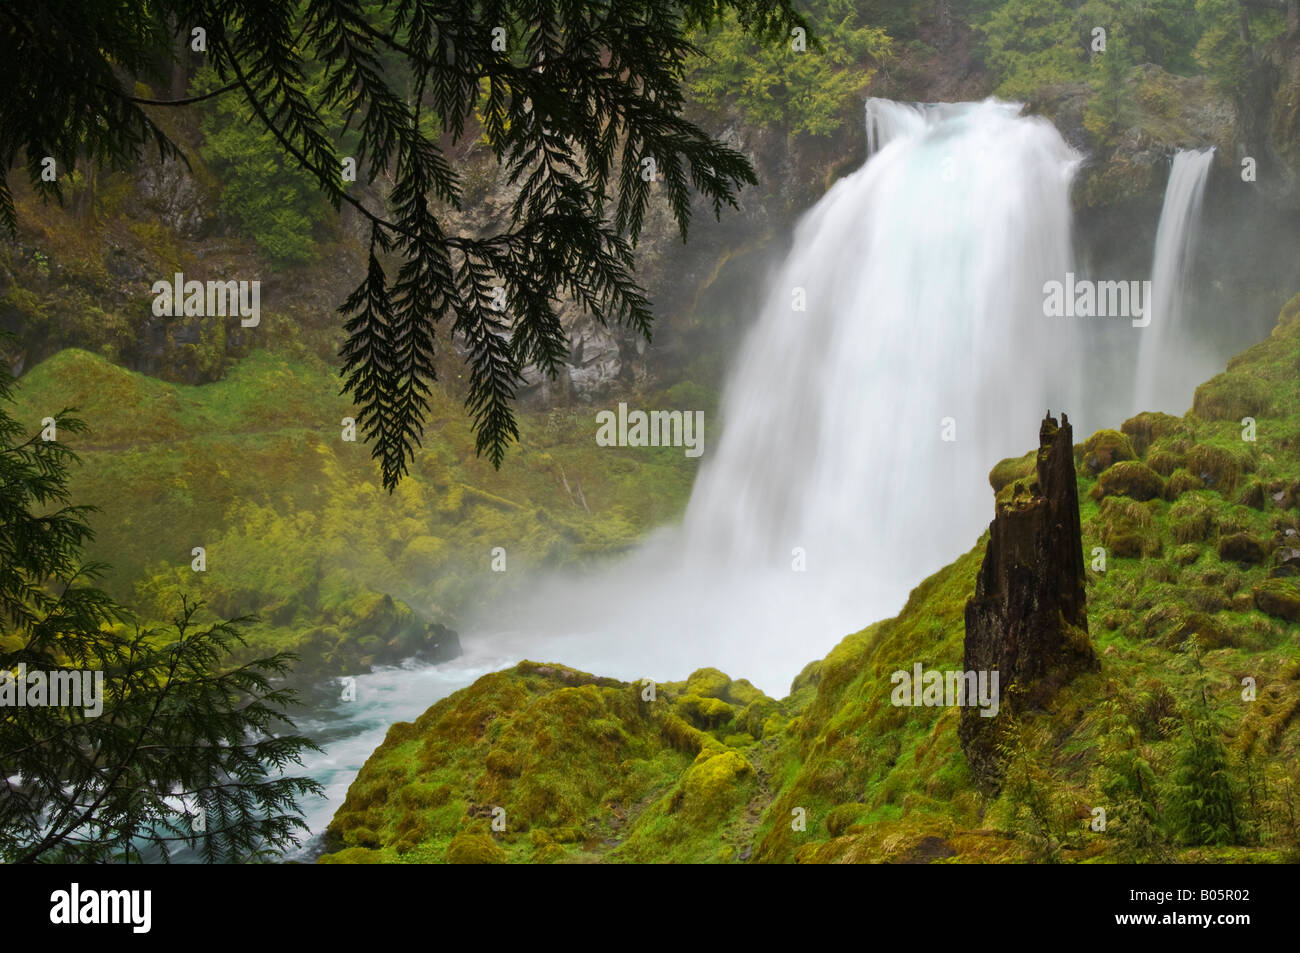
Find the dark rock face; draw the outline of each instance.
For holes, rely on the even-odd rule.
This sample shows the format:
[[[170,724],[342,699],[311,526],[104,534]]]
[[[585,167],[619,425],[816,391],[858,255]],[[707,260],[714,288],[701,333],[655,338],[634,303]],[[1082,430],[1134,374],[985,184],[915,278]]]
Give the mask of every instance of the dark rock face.
[[[965,613],[964,667],[968,671],[999,671],[1000,710],[1027,711],[1045,706],[1061,686],[1081,672],[1100,669],[1088,635],[1081,529],[1073,458],[1072,429],[1064,413],[1059,424],[1049,415],[1042,421],[1035,474],[1011,483],[999,493],[988,545],[973,597],[967,603]],[[978,783],[984,790],[996,790],[999,780],[997,738],[1003,718],[982,716],[979,707],[964,707],[959,729],[963,749]]]
[[[296,650],[300,660],[297,667],[299,676],[353,675],[371,671],[374,666],[393,665],[412,658],[431,663],[441,663],[462,655],[458,634],[440,623],[425,622],[404,603],[385,597],[361,617],[341,627],[318,627],[304,634]]]

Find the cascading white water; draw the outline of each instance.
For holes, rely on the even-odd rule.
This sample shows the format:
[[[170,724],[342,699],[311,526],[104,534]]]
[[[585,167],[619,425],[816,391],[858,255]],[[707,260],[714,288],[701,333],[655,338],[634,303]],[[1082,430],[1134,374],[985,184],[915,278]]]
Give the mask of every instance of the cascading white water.
[[[710,444],[682,526],[664,530],[619,564],[579,579],[554,579],[462,626],[467,656],[442,666],[437,680],[394,672],[378,678],[387,699],[335,716],[373,734],[386,715],[402,718],[434,701],[430,685],[459,686],[483,671],[530,657],[625,679],[681,679],[698,667],[715,666],[780,698],[797,672],[849,633],[897,612],[911,587],[973,545],[994,512],[987,472],[1000,458],[1033,449],[1044,411],[1070,411],[1079,433],[1089,432],[1079,389],[1079,322],[1044,316],[1042,287],[1071,269],[1069,186],[1079,159],[1046,119],[1020,117],[1020,106],[996,102],[912,107],[874,99],[867,104],[871,155],[863,167],[835,185],[799,224],[791,250],[739,355],[724,398],[722,440]],[[342,791],[350,768],[331,756],[318,778]],[[806,297],[806,310],[795,310],[796,288]],[[366,748],[337,741],[330,751]],[[325,805],[313,805],[313,816],[329,816]]]
[[[798,226],[794,246],[733,372],[724,403],[725,433],[699,478],[685,520],[685,554],[697,564],[788,564],[793,547],[804,548],[810,568],[847,567],[898,594],[971,544],[992,508],[985,476],[992,462],[1033,447],[1038,422],[1049,405],[1079,413],[1077,356],[1070,352],[1078,324],[1043,317],[1043,282],[1062,279],[1070,266],[1069,183],[1078,158],[1048,122],[1018,117],[1019,106],[997,102],[921,107],[872,100],[868,105],[869,139],[877,151],[861,170],[837,184]],[[943,419],[950,418],[956,440],[943,441]],[[799,296],[806,298],[806,312],[793,309]]]
[[[822,655],[844,635],[899,610],[911,586],[973,545],[993,513],[986,473],[1000,458],[1033,449],[1041,416],[1050,406],[1086,418],[1079,394],[1077,323],[1044,316],[1042,287],[1071,268],[1069,183],[1080,159],[1045,119],[1021,117],[1019,105],[995,102],[916,107],[871,99],[866,112],[872,153],[864,166],[835,185],[800,222],[787,260],[769,286],[767,302],[739,352],[724,399],[721,442],[708,450],[681,528],[663,531],[620,564],[578,580],[558,579],[466,626],[467,639],[487,639],[499,654],[558,661],[621,678],[680,679],[699,666],[717,666],[780,697],[803,664]]]
[[[1141,330],[1134,409],[1183,413],[1190,405],[1194,387],[1213,373],[1219,361],[1178,331],[1187,301],[1186,292],[1189,268],[1203,196],[1214,155],[1213,147],[1201,150],[1181,150],[1174,156],[1157,231],[1151,279],[1151,324]]]

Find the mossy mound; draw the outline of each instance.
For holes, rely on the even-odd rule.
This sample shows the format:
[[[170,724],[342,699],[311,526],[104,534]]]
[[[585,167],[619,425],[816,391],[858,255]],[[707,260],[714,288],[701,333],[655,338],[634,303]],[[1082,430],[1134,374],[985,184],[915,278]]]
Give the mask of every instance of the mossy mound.
[[[490,836],[484,834],[460,833],[453,838],[447,848],[446,859],[449,864],[499,864],[508,862],[508,854],[494,842]]]
[[[1127,419],[1121,426],[1121,432],[1130,438],[1132,448],[1139,456],[1146,455],[1151,444],[1167,436],[1179,434],[1185,430],[1185,425],[1181,418],[1159,412],[1144,412]]]
[[[1161,535],[1151,512],[1144,504],[1115,497],[1111,497],[1102,501],[1098,514],[1098,520],[1101,526],[1100,533],[1102,543],[1112,555],[1124,558],[1154,557],[1160,554],[1162,547]]]
[[[988,480],[996,496],[1006,486],[1017,480],[1031,476],[1035,471],[1036,452],[1030,452],[1021,457],[1003,459],[990,470]]]
[[[1208,500],[1190,495],[1179,499],[1169,510],[1168,515],[1169,529],[1175,541],[1181,544],[1199,543],[1207,538],[1214,526],[1215,508]]]
[[[1268,554],[1265,543],[1246,532],[1228,533],[1220,537],[1217,546],[1218,554],[1221,559],[1225,561],[1254,564],[1263,562]]]
[[[1158,450],[1150,453],[1146,460],[1147,464],[1156,472],[1163,477],[1168,478],[1181,468],[1185,468],[1186,458],[1184,454],[1165,450]]]
[[[1120,495],[1139,501],[1149,500],[1162,496],[1165,488],[1164,480],[1152,469],[1140,461],[1126,461],[1114,465],[1102,472],[1091,492],[1093,499],[1100,500],[1107,496]]]
[[[701,669],[681,683],[626,683],[561,666],[526,661],[509,670],[486,675],[470,687],[438,702],[415,722],[394,725],[358,775],[329,828],[328,840],[340,850],[330,858],[364,847],[391,862],[499,863],[509,861],[554,862],[660,857],[665,851],[683,862],[738,858],[733,832],[746,826],[745,811],[758,786],[756,736],[784,724],[788,710],[741,679],[734,681],[715,669]]]
[[[1179,500],[1186,492],[1204,489],[1206,484],[1202,478],[1193,474],[1185,468],[1178,468],[1173,471],[1166,483],[1164,497],[1170,501]]]
[[[1194,393],[1193,412],[1206,421],[1240,421],[1246,417],[1260,417],[1270,415],[1273,407],[1273,390],[1269,383],[1243,374],[1224,373],[1199,386]]]
[[[1132,461],[1136,459],[1136,455],[1128,437],[1119,431],[1104,429],[1093,434],[1083,445],[1083,463],[1094,475],[1103,472],[1116,463],[1124,461]]]
[[[1267,615],[1293,622],[1300,623],[1300,589],[1290,580],[1274,578],[1260,582],[1253,589],[1253,597],[1256,606]]]
[[[1187,469],[1192,475],[1200,479],[1203,486],[1215,490],[1224,495],[1231,495],[1236,488],[1244,468],[1241,454],[1229,450],[1222,446],[1199,444],[1190,451],[1188,456]]]

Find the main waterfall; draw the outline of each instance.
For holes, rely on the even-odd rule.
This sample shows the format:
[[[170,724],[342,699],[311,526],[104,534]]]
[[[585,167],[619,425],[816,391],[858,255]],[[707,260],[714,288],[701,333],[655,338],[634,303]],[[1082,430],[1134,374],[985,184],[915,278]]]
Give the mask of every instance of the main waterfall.
[[[897,595],[970,546],[992,513],[987,471],[999,458],[1031,448],[1037,424],[1049,406],[1080,413],[1075,322],[1043,317],[1043,284],[1070,269],[1070,181],[1078,159],[1049,122],[1018,117],[1019,107],[1001,102],[916,107],[872,99],[868,104],[869,138],[876,151],[859,171],[838,183],[799,224],[793,247],[734,369],[723,410],[725,429],[715,457],[704,466],[686,514],[684,553],[698,564],[789,563],[796,546],[806,553],[809,573],[845,566],[862,579],[886,580]]]
[[[664,531],[621,563],[578,580],[561,579],[518,601],[516,619],[507,621],[496,606],[487,638],[500,653],[559,661],[622,678],[680,678],[698,666],[715,665],[780,697],[800,668],[848,633],[898,611],[911,587],[973,545],[992,516],[987,470],[1001,458],[1034,448],[1038,424],[1047,408],[1068,410],[1086,434],[1078,364],[1079,322],[1043,316],[1043,285],[1071,268],[1069,186],[1079,159],[1047,120],[1019,116],[1020,106],[997,102],[916,107],[872,99],[866,108],[872,154],[861,168],[835,185],[800,222],[787,260],[771,281],[764,307],[738,354],[724,399],[719,443],[710,431],[705,458],[682,527]]]

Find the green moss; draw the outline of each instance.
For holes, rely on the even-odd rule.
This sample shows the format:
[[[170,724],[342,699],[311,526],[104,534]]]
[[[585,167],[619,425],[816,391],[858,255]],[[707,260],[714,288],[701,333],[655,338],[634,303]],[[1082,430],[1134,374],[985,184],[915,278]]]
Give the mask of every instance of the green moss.
[[[1167,500],[1177,500],[1186,492],[1203,489],[1205,485],[1205,481],[1188,470],[1180,468],[1174,470],[1167,482],[1164,495]]]
[[[833,837],[838,837],[845,833],[849,828],[866,815],[866,806],[859,803],[849,803],[835,806],[827,812],[825,821],[827,832]]]
[[[1028,477],[1035,472],[1036,460],[1036,452],[1030,452],[1021,457],[1004,459],[994,466],[989,472],[989,482],[995,494],[999,493],[1005,486],[1017,480]]]
[[[1214,525],[1214,507],[1209,503],[1206,494],[1190,494],[1180,498],[1170,509],[1168,515],[1168,523],[1170,531],[1175,541],[1182,544],[1196,543],[1206,539]]]
[[[410,640],[413,618],[382,626],[364,614],[387,594],[396,604],[420,605],[424,621],[452,622],[462,612],[507,596],[533,569],[585,565],[631,545],[649,528],[681,515],[696,463],[669,448],[645,452],[595,447],[589,414],[576,409],[548,415],[521,410],[522,446],[499,472],[477,458],[458,395],[435,388],[424,445],[412,463],[412,473],[392,496],[383,491],[366,445],[343,441],[340,420],[357,412],[342,396],[331,347],[329,360],[259,349],[231,367],[224,379],[198,386],[173,385],[126,370],[84,350],[62,350],[27,373],[18,392],[20,416],[36,422],[71,404],[91,430],[69,442],[86,464],[73,472],[73,502],[101,507],[88,555],[112,565],[106,587],[150,622],[172,618],[181,592],[202,598],[213,615],[258,614],[262,621],[249,629],[251,650],[302,648],[305,669],[324,674],[356,674],[394,641]],[[494,574],[487,590],[480,585],[494,547],[508,542],[508,572]],[[192,545],[206,547],[210,571],[197,575],[189,569]],[[586,507],[565,489],[561,466],[571,489],[580,480]]]
[[[1243,471],[1241,456],[1222,447],[1198,443],[1189,453],[1187,467],[1190,472],[1201,480],[1203,485],[1226,496],[1234,492]]]
[[[1148,456],[1146,462],[1153,470],[1162,476],[1168,478],[1181,468],[1185,468],[1186,458],[1184,454],[1161,449],[1152,451]],[[1167,493],[1173,493],[1170,489]]]
[[[686,693],[709,698],[727,700],[727,692],[730,685],[730,679],[723,673],[713,668],[704,668],[694,672],[689,676],[685,688]]]
[[[490,836],[484,834],[460,833],[452,839],[446,851],[446,862],[452,864],[498,864],[507,862],[508,854],[496,844]]]
[[[1127,436],[1118,431],[1105,429],[1095,432],[1083,445],[1083,464],[1094,474],[1101,473],[1117,462],[1136,460],[1136,454]]]
[[[358,847],[353,847],[322,856],[318,862],[324,864],[384,864],[385,860],[381,852]]]
[[[714,729],[731,721],[735,714],[735,709],[727,703],[717,698],[703,698],[697,695],[687,694],[676,700],[675,707],[685,717],[699,727],[707,729]]]
[[[1206,421],[1231,421],[1238,422],[1245,417],[1262,417],[1271,415],[1274,401],[1273,390],[1269,383],[1245,374],[1228,372],[1217,376],[1196,388],[1193,406],[1193,412]]]
[[[1254,586],[1252,592],[1254,603],[1260,611],[1274,617],[1293,622],[1300,622],[1300,589],[1291,580],[1276,578],[1262,581]]]
[[[710,754],[705,752],[687,774],[674,808],[693,822],[704,823],[717,820],[729,813],[739,800],[748,794],[747,783],[754,778],[754,769],[741,753],[729,750]]]
[[[1145,501],[1162,496],[1164,492],[1164,482],[1158,474],[1145,464],[1137,461],[1124,461],[1116,464],[1102,472],[1091,493],[1093,499],[1099,500],[1112,495],[1123,495],[1139,501]]]
[[[1264,542],[1245,532],[1236,532],[1220,536],[1217,546],[1218,556],[1226,562],[1251,563],[1260,563],[1266,558],[1267,550]]]
[[[1130,438],[1132,448],[1138,456],[1146,456],[1149,447],[1154,443],[1166,437],[1184,432],[1185,426],[1181,419],[1168,414],[1157,412],[1143,412],[1128,419],[1121,425],[1121,432]]]
[[[1160,533],[1151,512],[1146,505],[1119,498],[1111,497],[1103,500],[1099,508],[1097,521],[1100,525],[1101,542],[1111,554],[1123,558],[1139,558],[1159,555],[1162,545]]]

